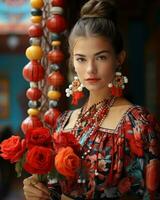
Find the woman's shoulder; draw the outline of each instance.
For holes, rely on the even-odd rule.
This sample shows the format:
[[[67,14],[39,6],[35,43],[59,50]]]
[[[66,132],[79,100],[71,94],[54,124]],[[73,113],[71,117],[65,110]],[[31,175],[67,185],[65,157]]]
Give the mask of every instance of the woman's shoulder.
[[[59,119],[61,119],[66,118],[69,114],[70,117],[74,117],[78,115],[80,111],[81,108],[77,108],[75,109],[70,109],[64,111],[64,113],[63,111],[59,117]]]
[[[126,117],[126,121],[128,121],[132,122],[133,125],[135,121],[136,122],[140,122],[144,124],[150,124],[154,125],[155,123],[159,123],[158,122],[155,116],[151,112],[150,113],[148,109],[142,106],[138,105],[133,105],[127,110],[126,114],[125,119]]]
[[[62,128],[63,127],[64,129],[63,125],[64,127],[68,120],[69,122],[69,120],[74,121],[76,118],[77,120],[78,115],[80,111],[80,108],[79,108],[72,110],[70,109],[66,110],[60,114],[60,115],[57,120],[57,127],[61,127]]]

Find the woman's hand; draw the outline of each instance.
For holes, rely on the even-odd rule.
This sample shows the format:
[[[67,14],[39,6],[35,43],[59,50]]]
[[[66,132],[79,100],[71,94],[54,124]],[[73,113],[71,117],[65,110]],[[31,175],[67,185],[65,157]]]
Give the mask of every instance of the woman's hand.
[[[23,184],[24,184],[23,191],[24,189],[24,193],[26,200],[49,200],[51,199],[48,188],[43,184],[37,180],[37,177],[33,175],[34,176],[32,176],[28,178],[24,179]]]

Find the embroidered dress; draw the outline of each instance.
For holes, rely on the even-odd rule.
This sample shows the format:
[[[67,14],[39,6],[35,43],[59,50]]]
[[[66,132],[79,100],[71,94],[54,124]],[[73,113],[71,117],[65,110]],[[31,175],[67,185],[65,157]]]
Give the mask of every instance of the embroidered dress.
[[[160,177],[159,179],[160,163],[160,127],[152,115],[148,113],[145,109],[139,106],[131,106],[124,114],[117,126],[114,130],[106,128],[99,127],[99,129],[87,139],[88,132],[83,134],[79,139],[80,144],[84,146],[83,150],[89,152],[85,158],[89,170],[88,181],[84,183],[78,183],[77,180],[64,180],[60,182],[62,193],[74,199],[92,199],[96,200],[119,199],[140,199],[149,200],[160,199],[158,191]],[[68,122],[73,111],[66,111],[59,119],[57,128],[57,132],[71,133],[72,129],[65,129],[65,127]],[[88,146],[92,143],[92,149],[88,150]],[[96,174],[95,171],[95,165],[96,167]],[[86,139],[88,143],[85,143]]]

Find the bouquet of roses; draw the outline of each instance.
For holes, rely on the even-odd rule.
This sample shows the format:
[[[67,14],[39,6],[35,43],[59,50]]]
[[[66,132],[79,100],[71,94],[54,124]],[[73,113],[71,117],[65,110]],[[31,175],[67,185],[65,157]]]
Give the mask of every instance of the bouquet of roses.
[[[26,133],[25,138],[21,139],[20,136],[14,135],[7,139],[3,141],[0,145],[0,156],[7,160],[8,160],[12,163],[15,163],[15,168],[18,176],[21,176],[22,170],[24,170],[31,174],[37,174],[40,181],[46,181],[49,179],[55,179],[66,177],[74,178],[78,176],[81,165],[81,147],[72,133],[57,133],[51,134],[49,128],[40,127],[42,128],[38,128],[30,130]]]

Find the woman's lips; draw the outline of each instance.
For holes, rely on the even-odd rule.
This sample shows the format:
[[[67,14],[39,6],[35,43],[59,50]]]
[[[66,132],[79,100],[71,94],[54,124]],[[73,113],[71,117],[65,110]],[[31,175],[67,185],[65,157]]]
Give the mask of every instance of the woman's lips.
[[[95,83],[99,81],[101,79],[97,78],[87,78],[89,79],[85,79],[85,81],[91,83]]]

